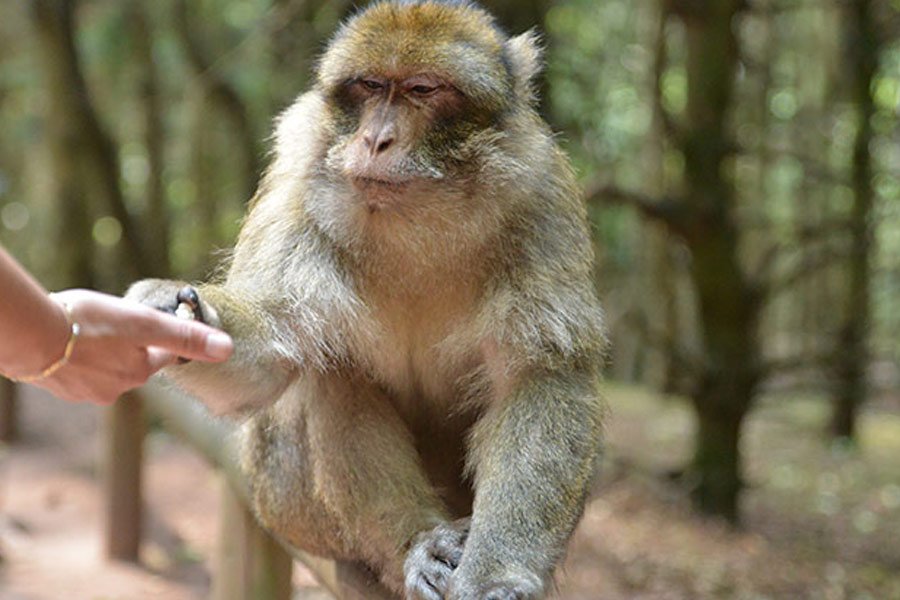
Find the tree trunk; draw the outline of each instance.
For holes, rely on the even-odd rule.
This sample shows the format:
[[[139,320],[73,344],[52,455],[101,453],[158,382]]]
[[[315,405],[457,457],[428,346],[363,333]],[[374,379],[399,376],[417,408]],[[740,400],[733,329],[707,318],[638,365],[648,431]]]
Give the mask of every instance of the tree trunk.
[[[745,375],[735,373],[734,365],[716,374],[709,374],[692,399],[697,415],[697,426],[695,448],[691,472],[694,479],[692,493],[695,505],[701,512],[724,518],[733,523],[739,522],[739,496],[742,488],[740,440],[742,424],[753,399],[753,382],[748,382]]]
[[[739,514],[738,509],[738,499],[742,484],[740,477],[740,432],[742,416],[739,412],[731,414],[723,410],[721,415],[715,408],[717,399],[696,399],[697,421],[696,446],[693,461],[693,473],[696,478],[696,485],[693,491],[693,498],[696,506],[704,513],[721,516],[732,522],[737,522]]]
[[[36,32],[41,66],[46,77],[51,105],[49,121],[55,173],[60,190],[67,227],[76,226],[77,243],[65,248],[65,253],[78,251],[85,280],[91,273],[90,251],[91,244],[89,212],[84,211],[94,193],[106,202],[105,207],[121,224],[123,236],[123,257],[120,270],[127,279],[165,270],[154,266],[153,256],[147,252],[136,223],[129,212],[121,186],[117,147],[112,139],[103,129],[90,98],[82,72],[75,40],[74,8],[77,3],[72,0],[31,0],[31,12]],[[124,398],[109,410],[107,422],[106,479],[108,509],[106,515],[106,550],[109,557],[137,561],[141,534],[141,504],[140,489],[142,448],[144,429],[140,398],[132,393],[131,398]]]
[[[177,0],[175,4],[175,29],[195,79],[204,91],[204,96],[210,103],[230,124],[236,137],[236,151],[239,155],[244,200],[248,202],[252,198],[259,177],[262,152],[258,149],[257,137],[248,108],[236,89],[218,73],[201,44],[198,36],[199,26],[190,20],[190,9],[186,0]]]
[[[699,481],[693,493],[697,507],[702,511],[737,522],[741,464],[738,440],[743,420],[750,409],[758,381],[754,366],[758,363],[759,349],[757,334],[757,303],[748,289],[737,261],[737,242],[726,233],[706,232],[707,240],[692,243],[694,255],[694,277],[697,287],[706,356],[706,363],[701,382],[692,398],[699,423],[692,469]]]
[[[127,10],[134,43],[134,56],[139,72],[138,91],[144,126],[143,135],[148,164],[148,177],[145,190],[146,216],[147,246],[157,270],[153,275],[159,277],[171,275],[171,264],[169,259],[170,227],[163,182],[164,153],[165,139],[161,101],[162,97],[156,63],[153,56],[153,32],[143,3],[139,0],[131,0]]]
[[[750,407],[757,382],[755,370],[759,354],[758,331],[759,304],[739,259],[739,234],[735,214],[736,194],[732,177],[726,171],[732,145],[727,123],[731,105],[738,55],[734,23],[742,3],[738,0],[725,0],[718,2],[675,2],[673,9],[683,20],[686,30],[688,95],[685,127],[679,138],[685,158],[685,202],[691,218],[684,230],[684,238],[693,255],[692,276],[696,288],[706,361],[701,379],[693,398],[699,424],[692,468],[697,479],[694,497],[697,507],[702,511],[737,521],[741,463],[738,443],[742,422]]]
[[[77,119],[72,118],[72,95],[79,84],[71,80],[76,77],[67,68],[73,58],[66,55],[65,48],[74,48],[67,28],[72,18],[70,6],[46,0],[35,1],[31,5],[31,14],[37,36],[36,55],[44,81],[47,104],[44,115],[52,176],[52,191],[60,218],[54,238],[65,251],[58,253],[55,286],[63,287],[76,286],[92,287],[94,283],[92,223],[95,204],[86,189],[83,173],[84,167],[83,156],[80,150],[80,133]]]
[[[118,220],[122,228],[125,265],[133,276],[153,270],[135,222],[128,210],[119,182],[119,168],[116,147],[101,126],[87,89],[76,48],[74,29],[74,0],[30,0],[31,13],[37,36],[37,44],[42,70],[47,81],[48,94],[51,104],[51,134],[54,140],[54,161],[59,173],[66,180],[57,182],[63,195],[66,214],[76,220],[78,236],[91,235],[83,222],[86,218],[84,207],[90,205],[76,194],[95,193],[106,202],[105,208]],[[90,269],[84,265],[90,258],[83,258],[80,266],[87,273]],[[76,251],[82,246],[74,246],[66,251]],[[77,157],[78,168],[72,172]]]
[[[871,0],[856,0],[847,6],[846,33],[846,46],[848,54],[853,57],[850,70],[853,93],[857,109],[857,131],[852,161],[852,177],[854,196],[851,213],[852,249],[849,266],[849,287],[845,300],[844,323],[839,338],[840,347],[835,354],[837,385],[831,429],[834,436],[852,439],[856,436],[857,409],[867,397],[868,329],[870,318],[870,306],[871,254],[873,250],[873,233],[870,225],[874,199],[871,146],[873,132],[871,122],[876,110],[871,91],[878,65],[879,45]]]

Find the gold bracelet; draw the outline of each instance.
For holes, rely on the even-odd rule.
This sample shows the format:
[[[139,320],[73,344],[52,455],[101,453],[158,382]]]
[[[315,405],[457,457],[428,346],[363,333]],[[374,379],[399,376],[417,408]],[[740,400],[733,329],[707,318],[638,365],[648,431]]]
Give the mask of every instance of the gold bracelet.
[[[65,347],[62,357],[44,369],[39,374],[17,377],[8,377],[14,381],[24,383],[31,383],[51,376],[68,363],[73,351],[80,332],[80,325],[73,318],[71,308],[67,302],[57,299],[54,294],[50,294],[50,298],[55,302],[59,304],[63,309],[70,333],[69,338]]]

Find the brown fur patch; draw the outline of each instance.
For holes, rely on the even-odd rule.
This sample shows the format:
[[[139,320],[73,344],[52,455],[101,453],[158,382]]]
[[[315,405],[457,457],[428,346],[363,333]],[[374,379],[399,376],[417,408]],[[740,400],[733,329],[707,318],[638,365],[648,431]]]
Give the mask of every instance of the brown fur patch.
[[[327,91],[358,77],[377,75],[394,78],[401,78],[423,73],[431,73],[451,82],[474,100],[498,105],[511,96],[513,81],[501,58],[505,37],[494,25],[492,17],[474,6],[462,7],[429,2],[409,5],[385,2],[376,5],[348,21],[335,37],[329,50],[321,60],[318,81]]]

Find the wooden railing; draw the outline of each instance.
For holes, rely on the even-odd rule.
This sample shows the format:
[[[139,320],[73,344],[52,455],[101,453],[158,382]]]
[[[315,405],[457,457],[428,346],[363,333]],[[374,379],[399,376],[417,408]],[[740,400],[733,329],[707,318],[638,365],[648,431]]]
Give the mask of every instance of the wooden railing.
[[[373,579],[369,571],[359,564],[328,560],[316,557],[277,539],[261,528],[247,507],[247,485],[238,464],[236,424],[230,420],[212,418],[200,404],[171,390],[152,384],[123,398],[110,410],[107,426],[106,509],[105,522],[107,555],[113,559],[136,560],[141,539],[141,516],[142,492],[140,483],[143,458],[141,450],[145,424],[144,412],[161,420],[165,428],[197,451],[220,472],[221,511],[216,555],[213,567],[212,599],[217,600],[288,600],[292,596],[291,579],[293,559],[302,562],[316,577],[323,587],[337,598],[355,600],[387,600],[395,597]]]
[[[368,570],[358,564],[327,560],[316,557],[275,538],[260,527],[248,508],[247,484],[239,467],[235,421],[212,418],[199,403],[172,390],[151,384],[136,392],[127,394],[105,413],[104,478],[104,545],[106,556],[113,560],[138,561],[142,539],[142,511],[144,491],[142,486],[143,450],[147,416],[158,418],[166,429],[191,447],[219,471],[220,514],[216,553],[213,563],[212,599],[217,600],[289,600],[292,596],[291,576],[294,559],[302,562],[335,598],[353,600],[389,600],[395,597],[375,581]],[[16,406],[17,386],[0,377],[0,441],[14,442],[18,426]]]

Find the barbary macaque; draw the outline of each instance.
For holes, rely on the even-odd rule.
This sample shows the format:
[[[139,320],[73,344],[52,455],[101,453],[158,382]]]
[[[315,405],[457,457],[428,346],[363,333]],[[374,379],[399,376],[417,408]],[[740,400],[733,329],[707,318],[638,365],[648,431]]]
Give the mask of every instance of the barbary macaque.
[[[189,363],[168,368],[167,375],[218,413],[244,414],[242,465],[249,480],[254,510],[263,524],[291,544],[320,555],[364,563],[398,596],[427,599],[532,599],[546,596],[554,569],[583,510],[599,453],[603,402],[598,388],[605,347],[602,313],[592,283],[592,253],[585,208],[568,161],[536,110],[535,85],[541,58],[535,34],[507,37],[488,13],[470,1],[378,1],[343,24],[317,65],[314,86],[278,118],[275,156],[252,203],[223,281],[193,287],[178,281],[146,280],[133,285],[127,296],[164,310],[184,312],[227,331],[235,340],[235,355],[225,364]]]

